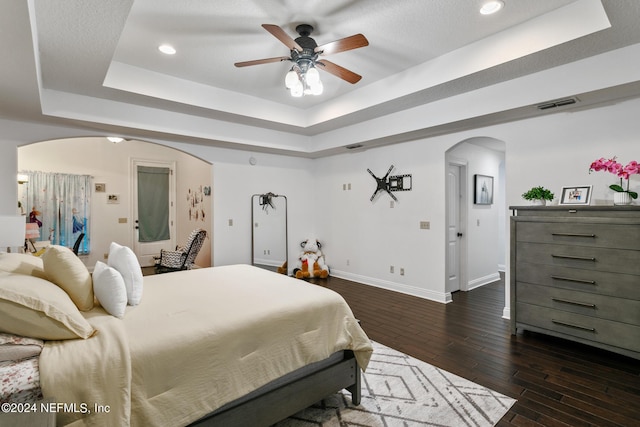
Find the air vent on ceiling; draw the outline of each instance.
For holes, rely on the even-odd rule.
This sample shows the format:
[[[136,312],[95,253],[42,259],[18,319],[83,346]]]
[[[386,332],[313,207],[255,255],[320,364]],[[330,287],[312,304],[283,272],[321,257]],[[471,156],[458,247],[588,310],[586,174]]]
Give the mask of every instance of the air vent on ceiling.
[[[354,145],[349,145],[344,148],[351,150],[363,147],[363,145],[361,144],[352,144]]]
[[[570,105],[574,104],[578,102],[578,98],[567,98],[565,99],[559,100],[546,103],[538,105],[537,108],[540,110],[546,110],[559,107]]]

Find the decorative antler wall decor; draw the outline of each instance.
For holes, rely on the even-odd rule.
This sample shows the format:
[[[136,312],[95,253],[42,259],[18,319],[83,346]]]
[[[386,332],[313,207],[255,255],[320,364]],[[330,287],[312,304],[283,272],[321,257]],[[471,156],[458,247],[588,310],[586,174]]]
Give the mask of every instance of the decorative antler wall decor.
[[[391,165],[386,174],[381,179],[374,175],[370,169],[366,169],[375,180],[377,186],[369,201],[372,201],[381,190],[388,193],[393,200],[397,202],[397,198],[390,192],[395,191],[410,191],[412,186],[412,178],[411,174],[398,175],[394,176],[389,176],[395,165]]]

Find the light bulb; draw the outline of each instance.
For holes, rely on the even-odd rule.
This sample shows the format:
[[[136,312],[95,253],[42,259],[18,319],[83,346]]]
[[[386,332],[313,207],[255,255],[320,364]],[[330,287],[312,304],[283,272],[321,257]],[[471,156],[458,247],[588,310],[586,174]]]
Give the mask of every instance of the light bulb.
[[[295,85],[290,89],[291,95],[294,97],[301,97],[303,94],[304,89],[303,86],[302,82],[300,82],[299,79]]]
[[[312,95],[321,95],[323,92],[323,85],[321,81],[319,81],[313,85],[310,86]]]
[[[308,84],[312,85],[320,81],[320,76],[318,70],[313,67],[308,69],[305,75],[305,78]]]
[[[289,89],[293,88],[297,81],[298,83],[299,81],[298,74],[292,69],[286,74],[285,81],[285,86]]]

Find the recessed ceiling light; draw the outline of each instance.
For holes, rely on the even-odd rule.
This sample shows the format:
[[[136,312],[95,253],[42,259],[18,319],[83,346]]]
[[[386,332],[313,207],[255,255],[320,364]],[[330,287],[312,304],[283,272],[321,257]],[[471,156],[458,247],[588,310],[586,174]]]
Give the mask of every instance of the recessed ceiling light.
[[[487,15],[492,14],[498,12],[504,5],[504,1],[495,0],[493,1],[489,1],[483,4],[483,5],[480,10],[480,14]]]
[[[172,46],[167,44],[162,44],[164,45],[160,45],[158,48],[161,52],[168,55],[172,55],[176,53],[176,49]]]
[[[108,136],[107,139],[111,142],[116,144],[121,142],[124,141],[124,138],[120,137]]]

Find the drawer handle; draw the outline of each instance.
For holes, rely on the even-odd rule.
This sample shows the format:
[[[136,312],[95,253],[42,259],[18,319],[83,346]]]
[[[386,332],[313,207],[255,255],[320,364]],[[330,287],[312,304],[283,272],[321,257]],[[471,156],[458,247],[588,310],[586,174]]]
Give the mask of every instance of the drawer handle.
[[[595,262],[597,258],[593,257],[584,257],[576,256],[562,255],[558,255],[552,254],[551,256],[554,258],[566,259],[579,260],[590,261]]]
[[[553,301],[563,303],[579,306],[584,307],[592,308],[596,308],[596,304],[578,302],[578,301],[567,300],[558,298],[552,298]]]
[[[552,319],[552,322],[556,324],[573,328],[587,331],[596,333],[595,332],[595,328],[591,328],[578,325]]]
[[[587,234],[569,233],[552,233],[552,236],[572,237],[581,237],[594,238],[597,236],[594,234]]]
[[[596,283],[595,281],[591,280],[576,279],[567,277],[557,276],[552,275],[551,278],[557,280],[568,281],[580,283],[595,285]]]

